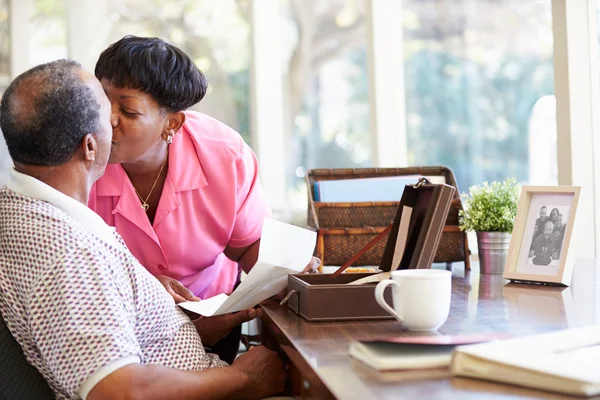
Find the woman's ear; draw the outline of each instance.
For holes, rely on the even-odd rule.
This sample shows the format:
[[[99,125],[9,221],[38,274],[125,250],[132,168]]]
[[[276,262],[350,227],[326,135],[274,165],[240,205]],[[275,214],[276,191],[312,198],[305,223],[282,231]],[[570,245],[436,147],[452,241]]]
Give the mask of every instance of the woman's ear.
[[[185,112],[181,111],[176,112],[172,113],[168,116],[167,126],[167,129],[171,130],[174,134],[177,133],[185,122],[186,118]]]
[[[174,137],[181,128],[185,121],[186,117],[184,111],[180,111],[169,114],[167,117],[166,124],[162,137],[168,144],[171,144]]]

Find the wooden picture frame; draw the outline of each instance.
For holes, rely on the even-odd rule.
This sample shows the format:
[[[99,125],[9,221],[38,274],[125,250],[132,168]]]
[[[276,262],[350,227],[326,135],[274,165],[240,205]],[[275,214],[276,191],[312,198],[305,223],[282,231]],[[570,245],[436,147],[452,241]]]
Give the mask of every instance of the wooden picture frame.
[[[567,255],[581,188],[576,186],[523,186],[521,193],[503,277],[507,280],[530,283],[540,283],[569,286],[572,274],[573,266],[567,264]]]

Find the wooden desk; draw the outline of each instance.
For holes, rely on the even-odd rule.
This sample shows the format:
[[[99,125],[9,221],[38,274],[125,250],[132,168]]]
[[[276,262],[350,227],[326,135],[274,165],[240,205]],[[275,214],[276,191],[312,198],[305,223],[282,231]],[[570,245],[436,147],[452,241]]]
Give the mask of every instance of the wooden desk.
[[[301,398],[375,399],[424,398],[444,399],[489,397],[493,395],[495,399],[524,398],[564,399],[566,396],[488,382],[461,378],[451,378],[446,370],[425,370],[379,373],[348,356],[350,341],[383,334],[408,335],[414,334],[403,329],[401,324],[394,321],[363,322],[309,323],[285,307],[274,303],[261,305],[265,312],[262,318],[263,339],[280,347],[292,363],[290,377],[294,395]],[[451,311],[448,321],[438,330],[442,334],[504,332],[519,336],[600,323],[600,260],[579,261],[576,265],[571,287],[563,288],[513,284],[496,275],[480,275],[478,271],[453,270],[453,287]]]

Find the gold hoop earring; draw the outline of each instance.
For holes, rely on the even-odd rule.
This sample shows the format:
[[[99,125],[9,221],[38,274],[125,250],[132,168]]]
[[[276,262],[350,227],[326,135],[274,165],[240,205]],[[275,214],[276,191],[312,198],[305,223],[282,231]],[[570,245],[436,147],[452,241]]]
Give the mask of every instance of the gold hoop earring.
[[[173,136],[172,134],[168,134],[165,140],[168,145],[172,144],[173,140]]]

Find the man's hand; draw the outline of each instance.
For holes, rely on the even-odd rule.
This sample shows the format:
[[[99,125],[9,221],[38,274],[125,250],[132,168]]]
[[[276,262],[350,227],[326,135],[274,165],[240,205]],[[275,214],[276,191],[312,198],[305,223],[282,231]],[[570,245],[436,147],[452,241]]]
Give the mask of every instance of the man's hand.
[[[250,379],[249,389],[247,393],[243,393],[244,397],[260,399],[277,394],[283,391],[287,374],[282,361],[276,352],[269,350],[263,346],[251,347],[250,350],[237,358],[231,366],[245,373]]]
[[[256,318],[258,312],[254,309],[249,309],[234,313],[214,316],[210,317],[201,317],[193,321],[204,345],[210,346],[222,339],[235,327],[243,323]]]
[[[170,295],[175,299],[175,303],[179,303],[187,301],[199,301],[200,299],[195,296],[191,291],[184,286],[178,281],[174,279],[164,275],[160,275],[156,277],[161,283],[165,288]]]

